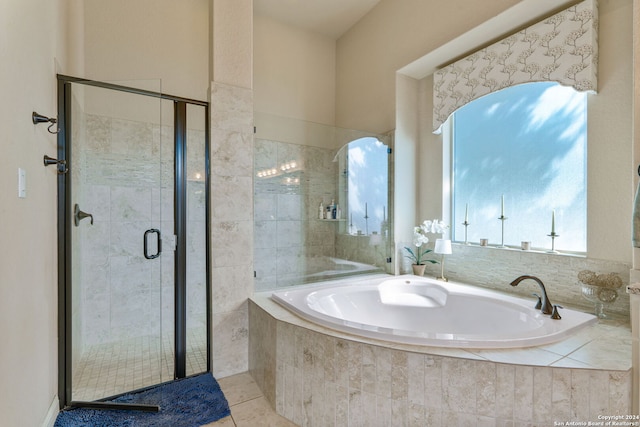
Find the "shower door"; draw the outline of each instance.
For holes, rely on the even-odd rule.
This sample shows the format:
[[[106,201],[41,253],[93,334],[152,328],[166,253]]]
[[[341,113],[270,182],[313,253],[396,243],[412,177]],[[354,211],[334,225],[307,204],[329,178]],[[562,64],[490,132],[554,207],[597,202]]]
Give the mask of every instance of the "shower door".
[[[67,173],[63,173],[65,216],[65,268],[64,373],[61,406],[80,406],[190,375],[209,371],[208,319],[207,226],[207,161],[206,104],[191,105],[183,100],[167,98],[157,90],[128,90],[123,86],[65,78],[59,88],[64,91],[63,145],[58,155],[66,160]]]

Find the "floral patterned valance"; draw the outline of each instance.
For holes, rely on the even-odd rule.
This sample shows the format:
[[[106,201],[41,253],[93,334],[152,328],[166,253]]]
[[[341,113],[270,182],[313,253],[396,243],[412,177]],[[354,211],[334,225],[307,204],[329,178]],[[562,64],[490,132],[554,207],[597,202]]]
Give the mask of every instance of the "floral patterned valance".
[[[433,122],[434,132],[439,134],[441,126],[454,111],[471,101],[489,93],[508,87],[529,82],[554,81],[567,86],[571,86],[580,91],[597,91],[597,65],[598,61],[597,40],[597,0],[586,0],[573,6],[466,57],[434,73],[434,84],[433,93],[434,99]]]

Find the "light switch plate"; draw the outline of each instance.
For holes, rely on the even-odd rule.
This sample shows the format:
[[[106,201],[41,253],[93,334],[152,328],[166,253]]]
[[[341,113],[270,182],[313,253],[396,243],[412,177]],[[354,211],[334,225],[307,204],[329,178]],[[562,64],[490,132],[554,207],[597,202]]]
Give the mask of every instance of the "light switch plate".
[[[18,197],[21,198],[26,198],[26,171],[22,168],[18,168]]]

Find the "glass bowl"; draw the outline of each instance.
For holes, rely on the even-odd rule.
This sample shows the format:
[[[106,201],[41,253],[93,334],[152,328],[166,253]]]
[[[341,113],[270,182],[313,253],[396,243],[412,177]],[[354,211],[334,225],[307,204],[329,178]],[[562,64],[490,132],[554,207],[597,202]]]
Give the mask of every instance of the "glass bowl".
[[[596,286],[592,286],[581,283],[581,291],[584,298],[594,304],[594,313],[599,318],[607,318],[607,316],[604,312],[604,305],[615,302],[618,297],[618,292],[614,289]]]

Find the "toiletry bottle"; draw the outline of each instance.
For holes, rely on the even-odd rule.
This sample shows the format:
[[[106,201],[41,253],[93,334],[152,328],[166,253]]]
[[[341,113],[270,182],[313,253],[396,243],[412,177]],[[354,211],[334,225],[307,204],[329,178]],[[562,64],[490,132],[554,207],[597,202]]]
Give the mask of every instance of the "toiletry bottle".
[[[332,204],[332,214],[331,218],[333,219],[337,219],[337,204]]]
[[[336,219],[341,219],[342,213],[341,209],[337,203],[336,208]]]
[[[321,201],[319,206],[318,215],[318,219],[324,219],[324,205],[322,201]]]
[[[325,219],[331,219],[331,205],[327,205],[326,207],[325,214]]]

